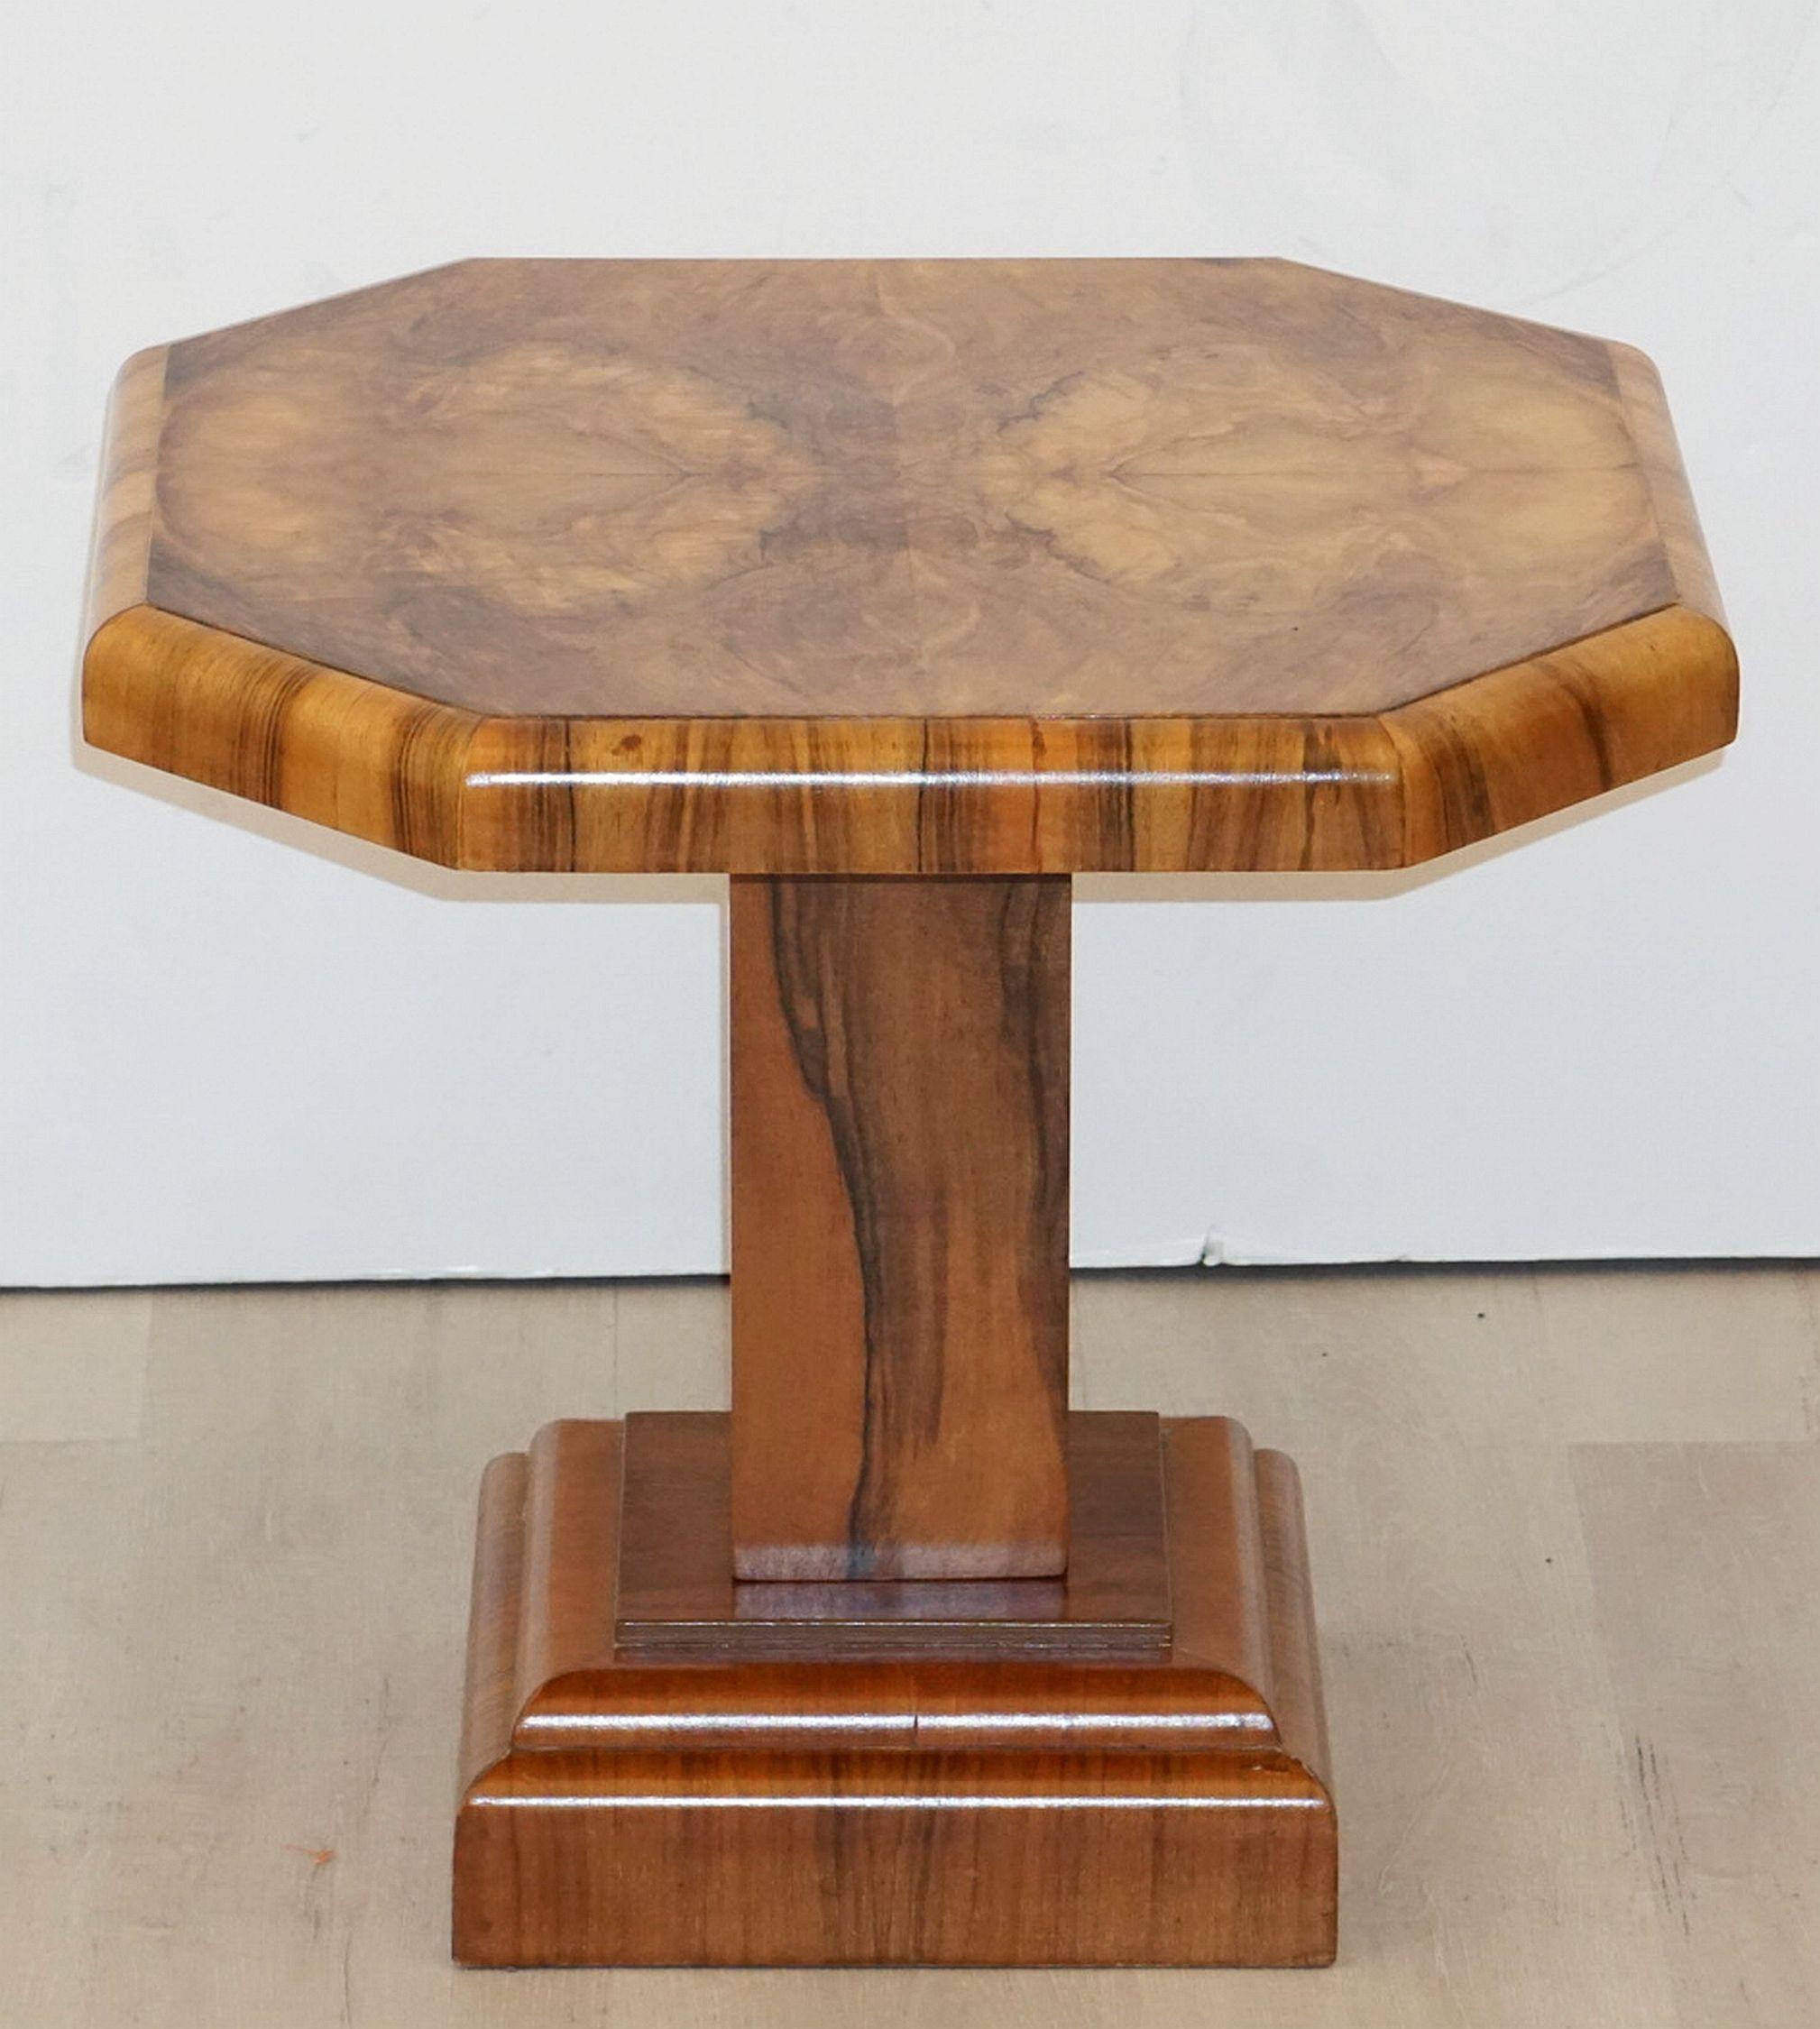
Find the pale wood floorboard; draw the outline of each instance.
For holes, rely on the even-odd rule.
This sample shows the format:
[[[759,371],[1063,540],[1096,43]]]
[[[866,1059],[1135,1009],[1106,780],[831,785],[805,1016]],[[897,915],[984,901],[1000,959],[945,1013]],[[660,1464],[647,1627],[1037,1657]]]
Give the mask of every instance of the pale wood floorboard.
[[[1596,1608],[1625,1735],[1628,1783],[1685,2029],[1717,2023],[1811,2024],[1820,2019],[1820,1448],[1808,1444],[1589,1446],[1574,1460],[1595,1575]]]
[[[77,1303],[54,1294],[9,1293],[0,1297],[0,1441],[44,1442],[133,1438],[140,1430],[154,1298],[140,1290],[85,1293]]]
[[[1803,1268],[1768,1266],[1726,1274],[1702,1266],[1578,1268],[1535,1275],[1544,1353],[1556,1381],[1559,1430],[1567,1439],[1586,1442],[1741,1442],[1800,1439],[1820,1435],[1820,1367],[1814,1359],[1815,1276]]]
[[[1303,1466],[1340,1789],[1347,1890],[1340,1966],[1325,1974],[455,1974],[446,1962],[446,1833],[473,1492],[481,1464],[552,1416],[725,1401],[725,1290],[715,1283],[0,1296],[0,2024],[122,2029],[500,2024],[997,2025],[1323,2024],[1370,2029],[1796,2029],[1820,2019],[1820,1784],[1814,1682],[1820,1670],[1820,1507],[1815,1270],[1749,1269],[1291,1272],[1084,1278],[1076,1286],[1078,1400],[1235,1413]]]

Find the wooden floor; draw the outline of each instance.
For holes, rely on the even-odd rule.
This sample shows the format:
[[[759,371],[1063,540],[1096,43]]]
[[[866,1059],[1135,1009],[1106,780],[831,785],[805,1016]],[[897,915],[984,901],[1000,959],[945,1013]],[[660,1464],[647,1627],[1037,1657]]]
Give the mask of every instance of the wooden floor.
[[[510,2024],[987,2025],[1190,2024],[1586,2029],[1802,2029],[1820,2019],[1820,1269],[1259,1272],[1089,1278],[1076,1282],[1079,1401],[1236,1414],[1304,1467],[1345,1843],[1341,1963],[1330,1973],[455,1973],[446,1960],[446,1837],[473,1502],[480,1464],[551,1417],[724,1400],[724,1291],[717,1284],[455,1286],[0,1297],[0,2019],[5,2029]]]

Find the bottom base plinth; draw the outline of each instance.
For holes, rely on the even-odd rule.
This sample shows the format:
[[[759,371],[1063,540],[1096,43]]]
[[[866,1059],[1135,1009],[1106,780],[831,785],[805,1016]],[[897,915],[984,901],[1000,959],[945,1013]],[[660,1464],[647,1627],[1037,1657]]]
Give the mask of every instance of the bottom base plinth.
[[[622,1424],[561,1422],[488,1468],[481,1500],[455,1862],[454,1952],[468,1965],[1320,1965],[1335,1955],[1337,1848],[1295,1469],[1224,1418],[1181,1418],[1160,1425],[1172,1639],[1165,1653],[1124,1663],[1043,1650],[957,1643],[951,1613],[928,1629],[928,1648],[854,1655],[848,1616],[840,1654],[814,1657],[799,1626],[786,1655],[657,1657],[627,1649],[618,1602]]]

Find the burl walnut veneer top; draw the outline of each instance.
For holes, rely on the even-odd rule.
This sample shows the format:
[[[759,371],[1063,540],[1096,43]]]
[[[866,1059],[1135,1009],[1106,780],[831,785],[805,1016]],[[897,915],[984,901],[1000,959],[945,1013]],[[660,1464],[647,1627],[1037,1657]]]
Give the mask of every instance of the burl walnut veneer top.
[[[425,856],[475,867],[906,872],[1389,866],[1417,860],[1720,745],[1731,736],[1735,669],[1655,375],[1641,354],[1593,339],[1273,261],[472,262],[138,354],[117,389],[93,591],[86,725],[97,744]]]

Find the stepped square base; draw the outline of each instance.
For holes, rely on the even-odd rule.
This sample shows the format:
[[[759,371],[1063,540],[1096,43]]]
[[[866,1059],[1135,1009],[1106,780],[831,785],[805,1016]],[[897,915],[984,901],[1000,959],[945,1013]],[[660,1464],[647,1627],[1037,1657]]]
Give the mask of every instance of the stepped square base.
[[[989,1610],[1008,1585],[981,1587],[977,1602],[997,1623],[989,1643],[965,1624],[968,1588],[952,1585],[915,1644],[901,1634],[917,1584],[865,1586],[890,1645],[868,1655],[851,1602],[832,1620],[830,1655],[814,1656],[814,1596],[788,1611],[782,1651],[743,1650],[736,1630],[719,1657],[685,1597],[686,1655],[651,1653],[652,1593],[630,1621],[620,1612],[621,1521],[652,1490],[622,1484],[622,1468],[663,1433],[611,1422],[561,1422],[489,1467],[482,1489],[455,1864],[455,1952],[467,1965],[1319,1965],[1335,1955],[1337,1851],[1295,1469],[1225,1419],[1074,1415],[1070,1454],[1129,1477],[1134,1436],[1154,1430],[1161,1467],[1163,1544],[1128,1547],[1142,1613],[1122,1624],[1097,1564],[1097,1626],[1148,1629],[1157,1599],[1151,1547],[1164,1555],[1172,1622],[1167,1648],[1117,1661],[1044,1649],[1068,1615],[1051,1584],[1022,1633]],[[721,1527],[700,1473],[726,1455],[722,1418],[665,1417],[702,1497],[678,1508],[678,1526]],[[1106,1518],[1097,1488],[1081,1486],[1077,1508]]]

